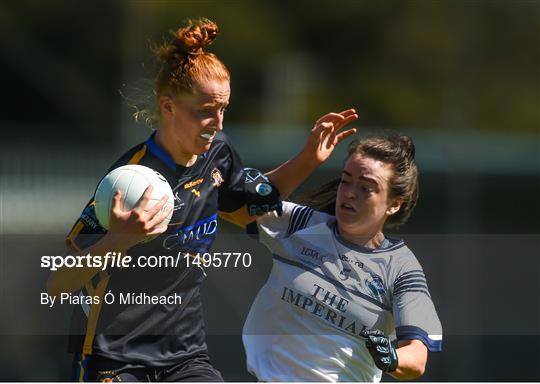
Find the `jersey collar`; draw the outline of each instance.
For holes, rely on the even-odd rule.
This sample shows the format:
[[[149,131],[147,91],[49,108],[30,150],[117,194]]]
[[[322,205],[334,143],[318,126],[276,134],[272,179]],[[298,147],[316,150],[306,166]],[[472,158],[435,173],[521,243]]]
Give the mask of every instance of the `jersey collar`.
[[[338,242],[347,247],[358,252],[370,254],[380,253],[389,251],[394,250],[400,248],[405,245],[404,240],[390,237],[385,237],[383,242],[379,248],[374,249],[361,246],[351,242],[341,236],[338,230],[337,226],[337,222],[333,222],[335,223],[331,223],[330,227],[334,235]]]
[[[158,158],[165,164],[174,171],[178,170],[175,162],[171,156],[161,147],[155,142],[156,131],[154,131],[145,143],[148,149],[152,154]]]
[[[155,139],[156,131],[154,131],[150,136],[145,143],[148,149],[152,154],[158,158],[172,170],[175,172],[180,171],[185,171],[188,167],[176,164],[172,157],[160,146],[156,143]],[[206,158],[208,153],[206,152],[199,156],[198,155],[197,162],[201,158]]]

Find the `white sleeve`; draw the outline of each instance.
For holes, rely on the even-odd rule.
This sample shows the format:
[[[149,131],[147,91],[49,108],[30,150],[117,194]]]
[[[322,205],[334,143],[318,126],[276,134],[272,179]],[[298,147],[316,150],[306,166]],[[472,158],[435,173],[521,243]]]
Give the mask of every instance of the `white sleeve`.
[[[271,212],[257,218],[256,222],[256,226],[252,224],[247,228],[248,233],[258,236],[258,241],[265,245],[270,251],[274,252],[276,244],[281,240],[285,239],[296,232],[306,228],[309,225],[317,224],[327,220],[328,215],[315,211],[311,208],[293,203],[289,202],[283,202],[283,211],[282,216],[278,216],[276,212]]]
[[[274,211],[257,218],[257,224],[260,232],[264,232],[264,235],[272,237],[286,237],[298,230],[304,229],[313,213],[313,209],[290,202],[283,202],[283,213],[281,217]]]
[[[419,263],[411,252],[404,264],[393,284],[393,311],[396,329],[396,335],[398,340],[407,340],[416,339],[422,341],[431,352],[442,351],[442,327],[430,295],[424,273]]]

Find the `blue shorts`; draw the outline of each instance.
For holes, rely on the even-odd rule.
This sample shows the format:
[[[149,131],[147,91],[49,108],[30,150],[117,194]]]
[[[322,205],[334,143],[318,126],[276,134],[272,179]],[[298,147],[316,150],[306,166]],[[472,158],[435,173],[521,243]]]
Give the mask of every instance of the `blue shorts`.
[[[179,382],[183,381],[190,382],[224,382],[220,372],[211,365],[208,355],[204,354],[193,357],[180,363],[169,366],[161,367],[151,367],[140,364],[135,364],[118,361],[99,356],[84,356],[79,353],[74,356],[72,380],[81,382],[118,382],[122,381],[131,382],[157,382],[170,381]]]

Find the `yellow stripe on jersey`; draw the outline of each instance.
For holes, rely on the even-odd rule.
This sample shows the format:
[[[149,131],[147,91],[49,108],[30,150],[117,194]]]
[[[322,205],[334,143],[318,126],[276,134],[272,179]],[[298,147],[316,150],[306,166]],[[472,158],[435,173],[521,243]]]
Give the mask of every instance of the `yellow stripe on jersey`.
[[[66,239],[66,243],[68,247],[70,250],[74,250],[78,252],[82,251],[81,250],[77,245],[75,242],[75,239],[79,234],[84,227],[84,223],[80,220],[78,220],[78,221]]]
[[[91,281],[89,281],[89,282],[84,285],[86,286],[84,286],[89,296],[95,296],[95,290],[93,286]]]
[[[136,152],[128,162],[128,164],[138,164],[139,162],[145,154],[147,149],[146,145],[143,145],[143,146],[140,150]]]
[[[100,299],[98,304],[91,304],[88,316],[86,333],[83,344],[82,355],[85,357],[92,355],[93,349],[93,342],[95,337],[97,325],[103,304],[104,296],[110,277],[104,270],[99,273],[99,281],[94,289],[90,281],[85,286],[88,293],[92,296],[98,296]],[[134,154],[128,162],[128,164],[137,164],[145,156],[147,148],[145,144],[141,149]],[[68,238],[74,244],[73,240],[81,230],[84,224],[80,220]],[[84,378],[84,372],[81,362],[81,372],[80,379]],[[78,228],[80,223],[82,225]]]
[[[242,206],[242,207],[235,211],[231,212],[217,211],[220,218],[244,229],[248,224],[256,219],[256,217],[252,217],[248,214],[246,206]]]
[[[83,364],[86,357],[86,355],[82,354],[81,357],[78,362],[79,366],[79,375],[78,382],[84,382],[85,370],[85,368]]]
[[[222,219],[233,224],[242,228],[245,228],[245,226],[243,226],[241,222],[236,220],[235,216],[228,212],[218,211],[218,216]]]
[[[98,304],[92,304],[88,314],[86,334],[84,339],[82,351],[83,357],[80,362],[80,366],[81,370],[79,380],[84,381],[84,368],[81,364],[85,357],[92,355],[93,349],[93,343],[100,314],[106,288],[107,288],[110,276],[104,271],[99,272],[99,281],[95,289],[90,281],[85,286],[86,290],[90,296],[98,296],[100,299]],[[74,240],[81,231],[84,225],[80,219],[76,225],[68,236],[67,241],[68,243],[79,251],[81,251],[79,247],[75,244]],[[138,164],[145,154],[147,149],[146,145],[142,145],[144,146],[132,156],[128,162],[128,164]],[[93,200],[89,205],[96,204]]]
[[[99,303],[97,304],[91,304],[87,322],[87,328],[83,346],[82,354],[87,355],[92,355],[92,348],[96,330],[97,324],[101,310],[102,305],[105,291],[108,285],[109,280],[110,276],[104,271],[101,271],[99,275],[100,279],[95,290],[94,289],[94,294],[100,298]]]

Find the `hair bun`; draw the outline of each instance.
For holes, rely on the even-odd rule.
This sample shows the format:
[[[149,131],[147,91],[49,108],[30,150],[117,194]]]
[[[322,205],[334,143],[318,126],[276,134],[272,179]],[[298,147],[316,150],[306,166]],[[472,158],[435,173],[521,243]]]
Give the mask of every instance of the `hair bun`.
[[[405,157],[411,162],[415,161],[415,147],[413,142],[411,138],[407,136],[403,135],[402,134],[399,138],[400,146]]]
[[[176,45],[180,52],[188,54],[199,54],[203,53],[205,48],[213,42],[217,36],[219,31],[217,24],[210,20],[205,18],[202,18],[194,20],[188,20],[186,26],[181,28],[176,31],[174,44]]]

